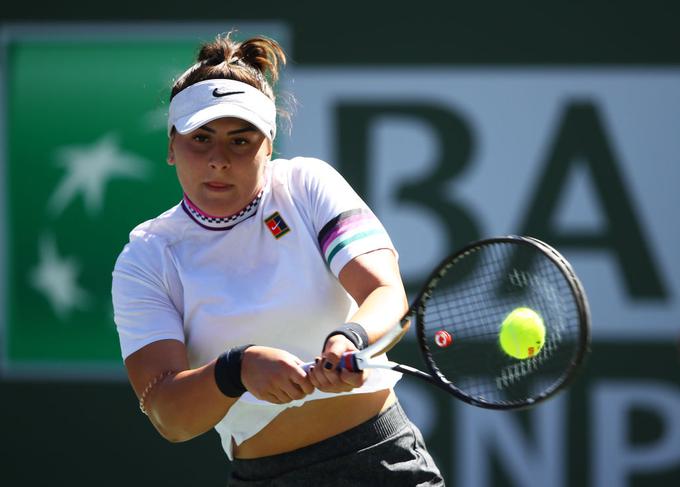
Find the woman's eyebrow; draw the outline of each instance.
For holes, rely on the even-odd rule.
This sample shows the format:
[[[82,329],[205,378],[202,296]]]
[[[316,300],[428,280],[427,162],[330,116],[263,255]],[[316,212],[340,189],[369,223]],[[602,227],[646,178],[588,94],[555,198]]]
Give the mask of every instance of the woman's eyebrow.
[[[241,133],[245,132],[254,131],[258,130],[253,126],[249,126],[245,127],[228,132],[228,135],[232,135]]]
[[[244,127],[227,132],[227,135],[232,135],[242,133],[244,132],[255,131],[257,130],[257,128],[251,125],[249,125]],[[204,130],[214,134],[217,131],[207,125],[202,125],[204,126],[199,127],[199,130]]]

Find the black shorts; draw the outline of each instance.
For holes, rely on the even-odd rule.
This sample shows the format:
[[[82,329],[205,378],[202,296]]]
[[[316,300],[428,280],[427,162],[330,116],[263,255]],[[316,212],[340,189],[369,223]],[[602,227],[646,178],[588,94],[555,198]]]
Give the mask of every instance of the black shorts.
[[[378,416],[343,433],[306,447],[291,452],[255,459],[233,460],[229,487],[256,487],[264,486],[277,487],[300,486],[346,487],[365,486],[369,487],[390,486],[444,486],[444,481],[426,448],[420,431],[407,418],[400,405],[396,403]]]

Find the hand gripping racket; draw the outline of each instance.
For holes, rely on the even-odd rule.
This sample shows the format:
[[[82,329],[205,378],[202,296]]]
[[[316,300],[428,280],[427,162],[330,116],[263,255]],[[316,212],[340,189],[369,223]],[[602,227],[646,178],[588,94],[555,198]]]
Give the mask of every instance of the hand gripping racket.
[[[363,350],[344,354],[339,367],[354,371],[370,368],[388,368],[426,381],[472,405],[492,409],[518,409],[533,405],[552,396],[568,384],[582,364],[590,344],[590,322],[587,300],[583,289],[570,264],[553,248],[535,238],[514,236],[487,239],[472,243],[447,258],[434,270],[410,307],[405,317],[376,342]],[[539,315],[545,328],[544,344],[535,354],[523,359],[512,358],[499,344],[499,330],[504,319],[516,308],[529,308]],[[373,360],[400,341],[410,326],[410,316],[415,316],[417,343],[429,373],[399,363]]]

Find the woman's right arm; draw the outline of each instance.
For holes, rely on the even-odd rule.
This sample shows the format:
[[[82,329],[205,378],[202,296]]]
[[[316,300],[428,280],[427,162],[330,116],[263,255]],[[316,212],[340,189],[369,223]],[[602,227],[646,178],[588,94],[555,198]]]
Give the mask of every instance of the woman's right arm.
[[[151,422],[164,438],[173,442],[181,442],[196,437],[214,427],[227,413],[229,409],[238,399],[224,396],[215,383],[215,360],[199,368],[190,369],[184,344],[176,340],[160,340],[146,346],[126,358],[125,363],[130,381],[135,392],[140,400],[145,390],[144,407]],[[287,352],[274,348],[253,346],[247,349],[243,358],[241,375],[244,385],[256,398],[279,404],[302,398],[314,390],[309,379],[299,366],[300,360]]]
[[[226,414],[231,406],[239,398],[228,398],[222,394],[215,383],[214,374],[214,361],[202,367],[195,369],[189,368],[185,345],[177,340],[160,340],[146,346],[126,358],[125,363],[131,385],[139,399],[150,384],[158,380],[147,392],[144,398],[144,408],[151,422],[164,438],[173,442],[185,441],[204,433],[216,425]],[[165,373],[169,374],[158,381]]]

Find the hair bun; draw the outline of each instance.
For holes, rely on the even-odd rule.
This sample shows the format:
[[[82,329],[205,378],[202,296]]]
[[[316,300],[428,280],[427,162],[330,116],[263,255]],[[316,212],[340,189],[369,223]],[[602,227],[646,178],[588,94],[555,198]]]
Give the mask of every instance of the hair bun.
[[[218,36],[212,41],[204,43],[200,48],[197,57],[197,63],[185,71],[174,83],[170,95],[171,100],[178,92],[195,83],[209,79],[232,79],[246,83],[260,90],[271,99],[276,100],[272,86],[278,80],[280,66],[285,65],[286,57],[280,45],[274,40],[264,37],[254,37],[241,42],[237,42],[231,38],[232,31]]]
[[[267,77],[274,83],[278,78],[279,72],[279,64],[285,64],[286,60],[285,55],[277,42],[271,39],[263,37],[254,37],[243,42],[238,45],[235,55],[238,58],[246,65],[251,67],[260,72],[262,76]]]
[[[233,49],[234,45],[230,43],[228,38],[219,37],[213,42],[204,44],[200,50],[197,57],[197,61],[212,65],[217,65],[224,62],[233,57]]]

